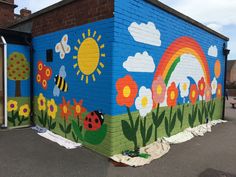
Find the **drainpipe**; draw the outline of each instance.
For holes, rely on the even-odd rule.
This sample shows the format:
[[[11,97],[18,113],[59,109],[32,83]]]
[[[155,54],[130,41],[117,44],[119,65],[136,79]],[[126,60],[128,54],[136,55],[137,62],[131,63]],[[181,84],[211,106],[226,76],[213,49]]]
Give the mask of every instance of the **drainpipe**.
[[[225,103],[226,99],[225,101],[226,89],[226,84],[227,70],[227,66],[228,56],[230,52],[229,48],[228,50],[227,47],[227,43],[224,43],[223,46],[223,54],[225,58],[225,66],[224,81],[224,87],[223,102],[223,107],[222,116],[222,120],[225,120]]]
[[[3,43],[4,49],[4,57],[3,61],[4,69],[4,73],[3,77],[4,81],[4,108],[3,106],[4,114],[4,125],[2,125],[2,128],[7,128],[8,124],[7,113],[7,94],[8,96],[7,91],[7,44],[5,39],[2,35],[1,38],[1,39]]]
[[[32,43],[32,36],[30,40],[30,42],[28,38],[25,39],[26,43],[29,45],[30,49],[30,104],[31,114],[30,118],[31,122],[31,126],[35,126],[34,113],[34,54],[33,56],[34,52],[34,51]]]

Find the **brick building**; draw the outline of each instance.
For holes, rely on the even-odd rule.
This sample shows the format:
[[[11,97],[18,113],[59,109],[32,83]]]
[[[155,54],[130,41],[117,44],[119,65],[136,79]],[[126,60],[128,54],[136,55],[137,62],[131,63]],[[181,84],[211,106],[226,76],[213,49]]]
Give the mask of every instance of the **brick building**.
[[[4,126],[13,127],[29,126],[33,122],[71,140],[82,143],[87,147],[107,156],[116,154],[128,149],[136,149],[154,142],[157,138],[174,135],[187,127],[205,123],[207,119],[222,119],[224,102],[225,65],[228,53],[227,44],[228,38],[214,31],[194,20],[155,0],[64,0],[56,4],[12,23],[0,31],[4,74],[4,104],[6,105]],[[15,8],[12,1],[9,6]]]

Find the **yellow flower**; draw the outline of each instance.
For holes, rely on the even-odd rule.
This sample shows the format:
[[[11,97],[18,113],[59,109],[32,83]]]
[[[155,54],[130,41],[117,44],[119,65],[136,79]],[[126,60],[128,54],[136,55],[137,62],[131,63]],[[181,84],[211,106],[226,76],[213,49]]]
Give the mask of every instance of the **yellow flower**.
[[[20,108],[19,113],[20,116],[29,117],[30,112],[30,108],[28,104],[24,104],[26,105],[22,105]]]
[[[41,111],[45,111],[46,109],[46,100],[42,93],[41,92],[38,98],[38,110]]]
[[[13,100],[9,100],[7,104],[7,108],[8,112],[16,111],[18,108],[17,102]]]
[[[47,104],[48,109],[47,113],[48,111],[48,116],[49,116],[53,119],[57,118],[56,117],[57,109],[57,105],[55,103],[54,99],[52,99],[48,101]]]

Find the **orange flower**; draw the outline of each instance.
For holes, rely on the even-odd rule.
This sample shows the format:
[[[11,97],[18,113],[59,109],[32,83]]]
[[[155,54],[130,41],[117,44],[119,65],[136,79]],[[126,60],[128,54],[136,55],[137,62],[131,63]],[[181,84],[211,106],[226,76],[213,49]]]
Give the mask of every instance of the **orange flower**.
[[[222,86],[223,85],[219,84],[217,86],[217,93],[216,91],[217,98],[221,98],[222,96]]]
[[[202,78],[198,81],[198,85],[199,95],[201,95],[203,97],[204,96],[205,88],[205,82],[204,77],[200,77]]]
[[[63,96],[63,102],[64,103],[60,104],[61,113],[61,117],[66,119],[67,121],[70,114],[71,116],[71,111],[69,110],[70,102],[71,101],[66,102],[65,98]]]
[[[192,104],[195,104],[198,98],[199,94],[199,92],[197,88],[196,84],[194,84],[190,86],[190,93],[189,98]]]
[[[178,90],[176,86],[175,82],[172,82],[167,91],[167,104],[169,107],[173,107],[176,106],[178,95]]]
[[[134,104],[134,100],[136,96],[138,91],[138,87],[136,83],[130,75],[126,75],[124,78],[120,78],[116,83],[116,89],[118,93],[116,99],[118,105],[122,106],[126,105],[124,106],[130,107]]]
[[[82,106],[83,102],[83,100],[81,100],[78,102],[77,103],[75,99],[73,99],[74,103],[74,105],[72,109],[74,110],[74,116],[76,119],[79,115],[79,118],[81,118],[81,115],[88,110],[85,109],[87,108],[85,108]]]

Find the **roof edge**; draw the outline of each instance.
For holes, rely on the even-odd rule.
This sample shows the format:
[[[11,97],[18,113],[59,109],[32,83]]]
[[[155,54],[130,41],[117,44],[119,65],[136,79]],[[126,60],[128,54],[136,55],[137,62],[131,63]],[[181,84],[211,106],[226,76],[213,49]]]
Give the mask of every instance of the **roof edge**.
[[[187,22],[202,29],[227,41],[229,41],[229,38],[222,34],[213,30],[212,29],[197,21],[188,16],[183,14],[176,10],[172,8],[157,0],[144,0],[147,2],[153,5],[158,7],[167,12],[178,17]]]
[[[68,4],[73,2],[77,0],[63,0],[57,3],[47,7],[30,15],[27,17],[26,17],[7,26],[7,28],[11,28],[17,26],[19,24],[29,21],[34,18],[38,16],[42,15],[56,9]]]

